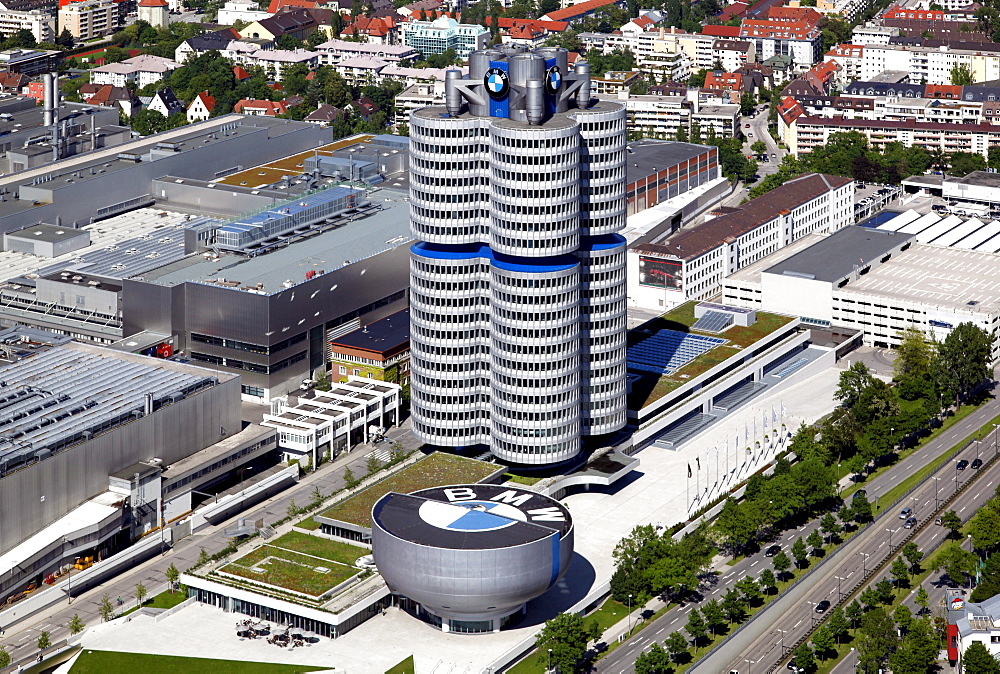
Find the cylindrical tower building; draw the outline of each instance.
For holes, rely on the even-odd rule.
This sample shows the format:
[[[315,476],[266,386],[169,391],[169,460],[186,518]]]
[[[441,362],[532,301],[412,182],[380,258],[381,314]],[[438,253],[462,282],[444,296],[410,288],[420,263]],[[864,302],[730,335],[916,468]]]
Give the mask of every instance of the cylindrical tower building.
[[[411,219],[416,243],[411,252],[411,398],[414,434],[425,443],[447,447],[488,446],[497,457],[512,463],[543,465],[570,460],[581,450],[581,436],[611,433],[625,425],[625,240],[617,234],[625,222],[625,110],[619,102],[590,101],[589,68],[578,63],[577,74],[568,72],[566,50],[549,48],[534,51],[503,47],[471,54],[469,79],[447,78],[445,108],[424,108],[411,114]]]

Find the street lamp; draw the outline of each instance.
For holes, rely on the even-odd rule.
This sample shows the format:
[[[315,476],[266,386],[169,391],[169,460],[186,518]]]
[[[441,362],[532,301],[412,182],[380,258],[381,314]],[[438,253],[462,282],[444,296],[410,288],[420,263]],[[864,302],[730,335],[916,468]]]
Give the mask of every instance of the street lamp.
[[[938,493],[938,489],[939,483],[941,479],[940,477],[933,477],[935,485],[935,511],[938,509],[939,505]]]
[[[843,599],[842,594],[842,582],[844,578],[839,576],[835,576],[835,577],[838,581],[838,602]]]
[[[980,440],[975,438],[974,442],[976,447],[977,457],[976,455],[977,461],[980,457]]]
[[[867,559],[870,555],[869,553],[859,552],[858,554],[862,556],[863,556],[863,577],[867,575],[867,569],[866,565],[867,563]]]
[[[628,598],[628,607],[627,622],[628,628],[627,632],[630,633],[631,629],[631,602],[633,595],[629,593]]]
[[[784,636],[789,630],[776,629],[780,634],[779,641],[779,645],[781,657],[783,657],[785,653],[783,643]]]
[[[884,529],[889,533],[889,550],[891,554],[892,549],[892,545],[891,538],[893,531],[888,528]]]
[[[958,463],[959,463],[960,459],[956,459],[955,482],[955,491],[957,494],[959,487],[959,472],[960,472],[957,467]]]
[[[550,647],[547,651],[547,668],[546,670],[547,672],[551,670],[551,656],[552,650]]]
[[[996,424],[993,424],[994,432],[994,439],[995,457],[999,451],[1000,453],[1000,448],[997,444],[997,430],[1000,425]]]
[[[751,665],[756,663],[756,661],[753,661],[749,659],[744,659],[747,664],[747,674],[750,674],[751,670]]]
[[[67,590],[68,604],[72,604],[71,584],[72,568],[72,564],[67,572]],[[63,543],[65,547],[68,543],[68,540],[63,536]]]

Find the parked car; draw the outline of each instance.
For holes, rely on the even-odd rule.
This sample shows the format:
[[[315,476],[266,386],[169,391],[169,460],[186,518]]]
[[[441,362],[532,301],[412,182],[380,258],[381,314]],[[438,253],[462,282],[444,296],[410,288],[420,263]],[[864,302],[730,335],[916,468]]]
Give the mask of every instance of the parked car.
[[[971,468],[974,469],[978,469],[983,465],[983,461],[981,459],[977,458],[977,459],[973,460],[971,464]]]
[[[917,523],[917,518],[913,517],[910,517],[904,522],[903,527],[906,529],[910,529],[914,527]]]
[[[781,551],[781,547],[778,545],[773,545],[765,550],[765,557],[774,557]]]
[[[962,460],[957,463],[956,467],[958,471],[964,470],[968,467],[969,463],[970,462],[966,460]]]
[[[912,508],[908,507],[902,509],[899,515],[899,519],[906,519],[912,515]]]

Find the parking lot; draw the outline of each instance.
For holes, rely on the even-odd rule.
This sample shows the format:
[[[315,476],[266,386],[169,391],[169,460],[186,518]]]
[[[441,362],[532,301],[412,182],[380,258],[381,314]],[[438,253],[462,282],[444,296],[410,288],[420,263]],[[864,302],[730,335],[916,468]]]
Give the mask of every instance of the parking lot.
[[[901,187],[897,185],[887,185],[857,182],[855,193],[855,219],[859,221],[871,216],[880,211],[899,197],[902,191]]]

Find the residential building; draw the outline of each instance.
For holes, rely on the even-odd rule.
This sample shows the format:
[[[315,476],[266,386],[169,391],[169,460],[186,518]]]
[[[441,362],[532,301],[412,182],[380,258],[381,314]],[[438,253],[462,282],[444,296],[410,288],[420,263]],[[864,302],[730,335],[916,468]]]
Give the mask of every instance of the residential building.
[[[621,7],[625,4],[619,0],[585,0],[567,7],[547,13],[538,19],[545,21],[564,21],[570,24],[574,24],[589,16],[610,6],[616,6]]]
[[[931,84],[951,84],[951,73],[953,68],[960,65],[968,68],[975,82],[984,82],[1000,79],[1000,44],[969,42],[952,40],[946,41],[919,38],[908,44],[869,45],[864,49],[860,79],[870,80],[887,70],[909,73],[909,82]]]
[[[239,114],[254,115],[259,115],[273,117],[287,112],[287,105],[281,101],[274,101],[254,99],[241,99],[234,107],[234,112]]]
[[[114,0],[78,0],[61,7],[58,11],[58,22],[61,29],[67,29],[78,41],[86,41],[105,36],[113,33],[124,25],[121,9],[122,4]]]
[[[27,76],[19,73],[0,72],[0,91],[7,93],[20,93],[27,88],[30,81]]]
[[[305,117],[303,121],[314,124],[325,126],[330,124],[342,118],[344,113],[340,108],[327,104],[321,104],[317,109]]]
[[[398,38],[398,22],[391,16],[377,16],[370,17],[359,14],[352,22],[341,30],[341,36],[357,38],[370,44],[377,44],[388,45],[395,44]]]
[[[398,63],[402,61],[414,62],[421,59],[421,53],[413,47],[402,45],[393,45],[358,43],[335,39],[322,43],[316,47],[315,51],[319,56],[319,65],[329,65],[336,66],[343,60],[361,57],[375,59],[389,63]]]
[[[0,52],[0,69],[6,72],[23,74],[30,77],[57,69],[63,57],[62,52],[51,50],[23,49],[11,49]]]
[[[146,100],[143,98],[144,107],[152,111],[157,111],[165,117],[169,117],[174,114],[186,114],[186,110],[184,105],[168,87],[157,91]]]
[[[730,211],[712,218],[703,224],[672,234],[658,234],[638,240],[629,247],[628,258],[629,305],[657,310],[674,306],[689,300],[712,298],[721,293],[727,277],[802,238],[815,232],[833,232],[854,223],[854,184],[851,179],[820,174],[807,174],[790,180],[779,187]]]
[[[189,122],[193,122],[205,120],[209,118],[216,105],[214,97],[210,95],[207,90],[196,95],[188,106],[186,114]]]
[[[320,23],[310,11],[303,9],[296,9],[279,13],[264,19],[253,22],[239,31],[240,36],[245,39],[249,38],[266,40],[272,42],[284,35],[288,35],[297,39],[303,40],[320,27]]]
[[[378,105],[369,97],[364,96],[345,105],[345,112],[349,112],[365,121],[369,121],[380,109]]]
[[[222,25],[231,25],[239,21],[250,23],[271,17],[273,12],[259,10],[260,5],[253,0],[227,0],[218,11],[217,18],[217,22]]]
[[[724,71],[733,72],[746,65],[755,62],[755,46],[753,42],[734,40],[726,40],[720,39],[713,42],[712,51],[713,67],[717,64],[721,64]]]
[[[12,35],[19,30],[27,30],[31,32],[37,42],[53,43],[55,36],[55,16],[50,12],[39,10],[18,11],[10,10],[0,10],[0,32],[4,35]]]
[[[149,23],[152,27],[157,28],[166,27],[169,22],[169,5],[167,0],[139,0],[137,7],[138,19]]]
[[[81,96],[85,102],[93,105],[120,109],[126,116],[131,117],[142,105],[138,97],[130,90],[124,87],[117,87],[108,84],[102,85],[87,83],[80,90]]]
[[[404,310],[367,324],[363,327],[330,340],[331,381],[348,381],[351,376],[389,382],[403,386],[409,385],[409,349],[410,319],[409,310]]]
[[[410,116],[415,109],[431,106],[440,106],[444,104],[444,80],[441,81],[415,84],[402,91],[394,99],[395,116],[394,123],[397,127],[401,125],[409,125]]]
[[[239,33],[230,28],[203,34],[184,41],[175,49],[174,60],[179,63],[184,63],[190,58],[211,51],[225,51],[232,42],[240,39]]]
[[[470,24],[459,24],[456,20],[446,16],[442,16],[432,21],[412,21],[402,24],[400,31],[401,44],[419,51],[423,57],[443,53],[449,49],[453,49],[459,57],[466,58],[473,51],[483,49],[487,46],[489,38],[489,30],[483,26]]]
[[[857,26],[853,29],[851,43],[864,46],[873,45],[888,45],[891,39],[899,36],[901,32],[899,28],[881,25],[870,22],[860,26]]]
[[[822,45],[821,32],[816,23],[803,20],[791,21],[774,19],[760,20],[745,19],[740,26],[740,40],[748,40],[754,43],[756,58],[761,61],[778,54],[790,56],[798,72],[805,72],[822,59]]]
[[[666,95],[649,94],[645,95],[637,95],[621,92],[617,98],[601,97],[607,100],[616,100],[626,105],[628,129],[650,138],[675,139],[679,128],[683,128],[685,133],[689,133],[693,122],[697,122],[703,134],[713,127],[717,136],[725,138],[733,137],[738,129],[740,105],[734,104],[707,105],[700,102],[697,90],[692,90],[689,95],[670,94]]]
[[[162,80],[165,76],[181,66],[176,61],[156,56],[143,54],[121,62],[108,64],[91,70],[91,82],[95,84],[110,84],[114,86],[123,87],[129,84],[133,84],[139,89]]]
[[[833,47],[824,57],[825,62],[835,61],[842,69],[842,80],[843,86],[855,81],[862,79],[861,75],[863,62],[864,45],[845,44],[845,43]]]
[[[609,71],[600,76],[592,76],[591,79],[593,94],[600,96],[616,96],[623,91],[628,92],[632,86],[640,82],[644,79],[641,72],[633,71]]]
[[[284,78],[287,69],[296,65],[303,65],[310,69],[314,69],[318,66],[319,55],[315,52],[303,49],[290,50],[272,49],[257,49],[257,50],[235,57],[234,61],[246,66],[258,66],[262,68],[269,78],[280,81]]]
[[[587,68],[569,72],[565,49],[500,56],[491,51],[471,54],[469,80],[446,79],[446,107],[417,109],[410,117],[412,231],[419,242],[411,248],[411,428],[418,439],[431,445],[455,447],[486,446],[500,459],[517,464],[550,465],[578,456],[583,438],[616,432],[626,424],[624,239],[615,233],[625,225],[626,106],[616,101],[591,100]],[[444,319],[444,308],[461,306],[461,322]],[[606,184],[593,182],[589,165],[612,177]],[[459,173],[448,168],[457,160],[469,167]]]
[[[449,68],[444,69],[403,67],[374,58],[362,57],[355,57],[340,61],[334,68],[351,86],[378,85],[385,81],[390,80],[402,82],[406,87],[425,82],[444,82],[448,70],[457,70],[464,73],[467,69]]]

